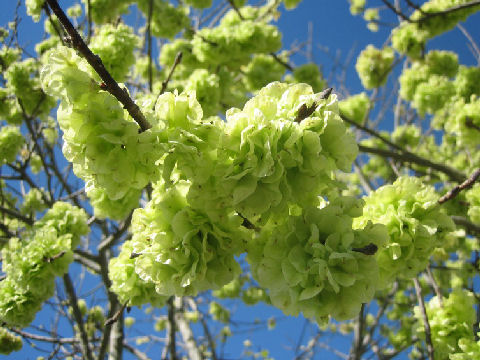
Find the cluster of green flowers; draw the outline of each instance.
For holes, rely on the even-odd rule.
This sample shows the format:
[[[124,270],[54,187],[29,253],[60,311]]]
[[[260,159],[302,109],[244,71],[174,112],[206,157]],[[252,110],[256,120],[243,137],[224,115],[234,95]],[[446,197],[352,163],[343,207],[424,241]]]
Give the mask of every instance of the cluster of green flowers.
[[[350,12],[354,15],[356,15],[362,13],[365,9],[366,4],[366,0],[349,0],[350,4]]]
[[[138,39],[135,35],[132,28],[123,24],[119,24],[115,26],[107,24],[97,28],[96,33],[92,38],[89,44],[90,49],[101,58],[103,63],[114,79],[120,82],[124,81],[131,65],[135,62],[135,57],[133,51],[138,43]]]
[[[383,86],[386,82],[392,66],[395,57],[393,49],[388,47],[381,49],[377,49],[372,45],[368,45],[360,54],[357,60],[355,67],[363,86],[367,89],[371,89]]]
[[[452,354],[475,350],[478,351],[478,344],[472,344],[474,339],[473,332],[473,326],[476,318],[474,306],[475,300],[473,294],[465,290],[455,289],[446,297],[442,301],[436,296],[431,299],[426,305],[426,311],[430,327],[432,341],[435,352],[435,358],[441,360],[453,359],[448,355]],[[415,318],[418,320],[416,331],[420,338],[425,338],[425,327],[423,321],[423,317],[420,309],[417,305],[414,309]],[[463,349],[459,348],[460,343]]]
[[[448,119],[445,124],[445,130],[450,133],[458,136],[458,144],[474,151],[480,144],[480,97],[476,95],[473,95],[468,103],[461,99],[450,102],[450,106],[447,105],[446,110],[446,115]]]
[[[221,299],[228,298],[241,298],[243,302],[247,305],[254,305],[261,301],[267,303],[271,303],[265,290],[253,284],[252,279],[247,282],[247,277],[237,277],[229,283],[225,285],[221,288],[212,292],[214,296]],[[245,287],[244,285],[248,285]]]
[[[475,359],[480,357],[480,341],[475,341],[470,338],[461,338],[458,342],[458,346],[459,350],[449,355],[449,360],[466,360]]]
[[[412,177],[400,177],[391,185],[384,185],[364,198],[365,204],[363,215],[354,221],[355,227],[362,227],[369,221],[374,221],[387,227],[389,235],[389,241],[377,252],[377,259],[380,270],[380,283],[386,285],[397,277],[404,278],[416,277],[417,273],[425,269],[432,253],[435,248],[442,245],[442,241],[446,234],[454,229],[454,225],[451,219],[437,203],[438,196],[432,186],[424,185],[420,179]]]
[[[166,188],[161,184],[155,185],[152,195],[152,199],[145,208],[135,210],[132,220],[132,246],[135,259],[135,270],[142,280],[154,284],[158,294],[167,296],[176,295],[194,295],[201,291],[209,289],[217,289],[231,281],[234,277],[240,275],[240,267],[233,257],[244,250],[248,235],[248,231],[241,227],[242,219],[232,213],[224,218],[222,222],[213,222],[204,214],[188,206],[186,199],[188,184],[181,180],[176,185]]]
[[[95,186],[103,190],[94,194],[96,204],[100,201],[101,213],[116,215],[119,211],[115,209],[115,203],[124,205],[133,203],[134,194],[139,196],[142,189],[150,182],[158,178],[159,170],[155,164],[162,152],[155,130],[148,130],[139,134],[137,124],[128,116],[118,101],[98,85],[89,65],[72,50],[61,46],[50,54],[48,64],[42,69],[41,78],[45,91],[62,100],[56,116],[64,135],[63,152],[66,158],[73,163],[73,169],[77,176],[89,183],[88,187],[92,193]],[[107,196],[101,201],[103,195]]]
[[[161,0],[154,0],[153,4],[151,24],[151,32],[153,36],[172,39],[181,31],[189,27],[190,25],[190,20],[188,16],[188,8],[180,5],[176,7],[169,1]],[[138,8],[147,16],[148,16],[150,9],[150,0],[138,0]]]
[[[247,89],[252,92],[254,92],[272,82],[281,80],[281,79],[285,72],[285,67],[273,58],[272,56],[264,54],[256,54],[248,64],[241,69],[245,75],[243,80]]]
[[[433,125],[438,128],[443,128],[448,134],[457,134],[459,147],[473,148],[479,144],[479,134],[477,130],[480,125],[479,111],[480,107],[480,70],[476,67],[469,67],[458,64],[458,58],[456,54],[448,51],[436,51],[431,51],[422,59],[414,61],[410,67],[404,70],[400,78],[400,94],[403,98],[412,102],[413,107],[417,109],[421,115],[434,114]]]
[[[0,130],[0,165],[6,164],[15,161],[16,157],[19,152],[25,141],[25,140],[21,133],[19,128],[15,126],[3,126]]]
[[[128,11],[128,7],[134,0],[82,0],[86,10],[91,12],[87,15],[92,19],[92,21],[98,24],[103,24],[111,21],[116,19],[120,15]]]
[[[143,281],[136,272],[135,265],[135,259],[131,256],[134,254],[132,241],[126,241],[122,246],[120,252],[117,257],[112,259],[109,264],[109,277],[112,281],[111,290],[117,294],[118,298],[121,303],[127,303],[131,306],[140,306],[147,303],[157,307],[163,307],[169,297],[159,295],[155,290],[155,285],[151,282]]]
[[[300,311],[306,316],[320,321],[332,316],[338,320],[352,318],[359,310],[362,304],[371,300],[377,287],[379,277],[378,268],[374,254],[376,249],[382,247],[387,238],[386,229],[381,225],[367,224],[363,230],[352,230],[352,219],[361,215],[363,202],[351,197],[338,197],[322,208],[308,208],[299,216],[290,216],[283,225],[275,222],[267,224],[256,238],[250,242],[247,259],[251,266],[253,275],[262,287],[266,288],[273,305],[279,308],[289,315],[297,315]]]
[[[419,111],[421,115],[428,113],[432,114],[443,108],[455,94],[455,89],[450,79],[456,75],[459,67],[458,62],[458,58],[456,54],[448,51],[431,51],[426,56],[424,60],[419,60],[414,62],[411,67],[405,70],[400,77],[400,83],[401,85],[400,94],[404,99],[412,101],[413,106]]]
[[[55,277],[60,276],[67,272],[69,264],[73,261],[73,249],[80,243],[80,236],[88,234],[87,218],[84,211],[67,203],[57,202],[34,226],[29,237],[24,239],[12,238],[2,250],[2,271],[6,273],[6,278],[0,284],[0,320],[10,325],[24,327],[31,323],[41,307],[43,302],[53,295],[55,284]]]
[[[235,210],[252,221],[259,221],[265,223],[271,213],[282,212],[291,202],[300,206],[310,203],[312,197],[322,193],[332,184],[331,173],[336,170],[348,171],[357,153],[356,144],[339,117],[336,96],[332,95],[327,99],[320,98],[318,94],[314,94],[310,86],[303,84],[289,85],[278,83],[272,83],[259,91],[258,95],[247,102],[242,110],[234,109],[227,110],[226,137],[225,146],[233,163],[226,177],[228,186],[226,198],[230,197]],[[306,119],[302,119],[301,112],[312,108]]]
[[[456,6],[463,5],[469,2],[469,0],[430,0],[425,3],[409,17],[414,21],[405,21],[392,31],[392,46],[399,52],[407,55],[413,58],[420,58],[426,46],[426,42],[430,39],[455,27],[458,22],[464,21],[467,17],[476,12],[480,9],[480,5],[467,7],[463,9],[444,13],[439,16],[435,15],[429,17],[427,13],[440,13]]]
[[[192,53],[202,62],[206,62],[213,65],[233,65],[234,67],[248,63],[252,54],[276,52],[281,46],[281,34],[275,26],[269,24],[265,21],[257,19],[259,12],[258,8],[248,7],[243,7],[241,10],[243,18],[242,20],[234,10],[230,10],[222,19],[217,27],[211,28],[204,28],[196,32],[192,41]]]
[[[319,92],[326,88],[326,83],[320,70],[318,65],[313,63],[308,63],[303,65],[295,67],[295,68],[290,76],[286,76],[285,79],[286,82],[301,83],[305,83],[311,86],[314,92]]]
[[[45,0],[26,0],[25,3],[27,14],[32,17],[35,22],[37,22],[40,20],[42,8],[44,4]]]
[[[24,196],[22,205],[21,210],[22,213],[31,214],[40,211],[44,210],[47,206],[42,196],[42,190],[35,188],[33,188]]]
[[[6,68],[3,74],[6,84],[6,88],[0,88],[0,96],[6,100],[4,104],[0,106],[0,113],[10,124],[19,124],[25,116],[37,116],[41,118],[46,118],[50,110],[55,104],[54,99],[47,95],[42,91],[38,77],[39,63],[32,58],[20,61],[20,54],[15,51],[9,51],[3,48],[2,51],[6,54],[2,57],[8,57]]]
[[[351,96],[339,102],[339,107],[341,114],[349,119],[354,121],[359,124],[362,124],[366,119],[367,114],[372,104],[369,98],[365,92],[361,92],[361,93]]]
[[[466,200],[469,202],[468,215],[473,222],[479,224],[480,224],[480,184],[477,183],[470,189],[465,193]]]
[[[21,338],[15,335],[4,327],[0,327],[0,354],[7,355],[8,355],[12,352],[15,352],[21,350],[23,343]]]

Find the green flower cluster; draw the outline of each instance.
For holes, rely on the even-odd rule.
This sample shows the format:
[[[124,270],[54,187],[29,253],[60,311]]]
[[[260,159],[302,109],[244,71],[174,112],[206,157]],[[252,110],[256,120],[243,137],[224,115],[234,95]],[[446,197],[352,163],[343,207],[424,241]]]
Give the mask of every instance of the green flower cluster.
[[[40,20],[42,8],[45,2],[45,0],[26,0],[25,3],[27,14],[32,17],[35,22],[37,22]]]
[[[135,264],[135,260],[132,254],[134,254],[132,241],[126,241],[122,246],[119,255],[115,258],[111,259],[109,265],[109,277],[112,283],[111,290],[117,294],[118,298],[121,303],[128,303],[129,306],[139,306],[148,303],[156,307],[163,307],[169,297],[160,295],[155,290],[155,285],[153,282],[143,281],[136,272]]]
[[[228,67],[236,67],[247,64],[252,54],[276,52],[281,46],[281,34],[275,26],[268,24],[263,20],[256,19],[257,12],[255,8],[244,7],[242,11],[243,21],[234,10],[230,10],[222,19],[218,26],[213,28],[204,28],[196,32],[192,41],[193,49],[193,54],[202,62],[206,62],[212,65],[218,65],[222,64]]]
[[[90,49],[101,58],[105,67],[110,73],[115,80],[120,82],[124,81],[131,65],[135,62],[135,57],[133,51],[138,44],[138,38],[134,33],[132,28],[123,24],[119,24],[115,26],[107,24],[98,28],[89,45]]]
[[[228,197],[236,211],[254,222],[258,219],[265,223],[270,214],[285,210],[290,203],[303,204],[310,203],[311,199],[324,191],[332,184],[331,173],[337,169],[348,171],[357,153],[357,148],[352,136],[347,131],[338,114],[338,109],[335,95],[323,100],[319,94],[314,94],[310,86],[303,84],[290,85],[279,83],[271,83],[245,104],[243,110],[233,109],[227,111],[226,136],[223,146],[232,162],[219,189],[226,189]]]
[[[449,360],[468,360],[480,358],[480,341],[475,341],[470,338],[461,338],[458,342],[458,346],[459,350],[453,354],[449,354]]]
[[[380,50],[376,48],[372,45],[368,45],[360,54],[357,60],[355,67],[363,86],[367,89],[371,89],[383,86],[386,82],[394,60],[394,52],[392,48],[386,47]]]
[[[13,162],[16,158],[19,152],[25,141],[25,140],[21,133],[19,128],[15,126],[10,126],[6,125],[8,126],[3,126],[0,130],[0,163],[1,165]]]
[[[35,228],[42,228],[49,227],[54,228],[59,236],[70,234],[71,236],[71,242],[72,248],[76,248],[79,245],[81,236],[88,234],[89,230],[87,223],[87,215],[84,210],[65,202],[58,201],[52,206],[43,217],[43,218],[35,223]]]
[[[414,21],[409,22],[405,21],[392,31],[392,46],[399,52],[407,55],[413,58],[420,58],[428,40],[455,27],[458,22],[464,21],[467,17],[476,12],[480,9],[480,5],[468,7],[460,10],[447,12],[439,16],[427,16],[423,14],[441,12],[460,5],[466,4],[470,0],[430,0],[423,4],[420,9],[415,11],[410,18]]]
[[[93,22],[100,24],[106,23],[116,19],[120,15],[128,11],[128,6],[135,1],[131,0],[82,0],[86,10],[90,9],[90,14],[88,14],[91,18]]]
[[[57,202],[34,227],[30,238],[21,240],[13,237],[2,250],[2,271],[6,273],[6,278],[0,284],[0,320],[12,326],[25,327],[33,321],[36,313],[40,310],[42,303],[53,295],[55,284],[55,277],[60,276],[67,272],[69,264],[73,261],[73,249],[78,245],[81,235],[85,235],[89,231],[86,222],[86,215],[83,210],[77,208],[67,203]]]
[[[150,182],[158,178],[159,170],[155,163],[162,153],[162,148],[157,133],[152,129],[139,133],[137,124],[131,120],[116,99],[107,92],[102,90],[92,78],[89,66],[85,61],[77,56],[73,50],[61,46],[50,54],[48,63],[43,69],[41,75],[43,86],[46,92],[62,100],[57,113],[58,122],[64,133],[64,141],[63,152],[66,158],[73,163],[73,171],[92,186],[97,186],[102,189],[111,201],[118,201],[122,204],[129,203],[134,189],[139,192]],[[150,122],[155,125],[155,119],[151,118]],[[108,211],[109,205],[102,208]]]
[[[479,224],[480,224],[480,184],[476,183],[472,188],[465,192],[465,197],[469,204],[468,213],[468,215],[473,222]]]
[[[400,94],[404,99],[412,101],[415,108],[419,111],[422,116],[426,113],[432,114],[442,109],[455,96],[456,92],[455,87],[450,79],[456,75],[459,68],[457,54],[447,51],[431,51],[426,55],[425,60],[415,61],[410,68],[404,70],[400,78]]]
[[[41,88],[38,76],[34,76],[38,73],[38,68],[39,64],[34,59],[30,58],[22,61],[18,61],[10,65],[3,74],[6,81],[5,95],[16,97],[14,101],[19,103],[10,110],[16,112],[17,118],[10,113],[6,120],[13,123],[19,123],[24,116],[46,116],[55,104],[54,99],[44,93]]]
[[[138,207],[141,191],[140,189],[130,189],[119,199],[112,200],[107,194],[104,188],[98,187],[93,179],[91,179],[86,181],[85,187],[86,193],[94,210],[94,213],[96,217],[101,219],[110,218],[118,220],[124,219],[134,208]]]
[[[456,134],[458,140],[458,144],[474,149],[480,144],[480,97],[473,95],[467,104],[463,99],[459,99],[453,102],[448,110],[449,114],[448,120],[445,124],[445,130],[452,134]]]
[[[435,247],[441,246],[442,240],[448,232],[454,230],[454,225],[451,219],[437,204],[438,196],[433,187],[424,185],[420,179],[413,177],[400,177],[391,185],[384,185],[364,198],[365,204],[363,215],[354,221],[354,226],[359,229],[370,221],[386,225],[389,235],[389,240],[378,252],[376,256],[380,271],[381,284],[386,285],[397,277],[404,278],[411,278],[416,276],[418,272],[424,270]]]
[[[437,296],[433,297],[426,305],[426,311],[430,326],[431,337],[435,351],[435,358],[441,360],[449,359],[449,355],[461,351],[459,347],[459,340],[464,339],[460,342],[465,346],[468,341],[473,341],[473,325],[476,318],[474,306],[475,300],[473,294],[465,290],[455,289],[449,296],[443,299],[443,306]],[[415,318],[418,320],[416,331],[420,338],[425,338],[425,329],[422,314],[420,309],[417,305],[414,309]]]
[[[15,335],[4,327],[0,327],[0,354],[7,355],[9,355],[11,352],[15,352],[21,350],[23,343],[21,338]]]
[[[154,284],[157,293],[164,296],[179,295],[195,295],[200,291],[211,289],[217,289],[229,282],[241,272],[240,268],[234,257],[244,250],[249,233],[246,229],[241,227],[242,219],[232,213],[224,217],[224,221],[220,223],[214,223],[205,215],[189,206],[186,199],[189,185],[185,181],[181,181],[167,189],[164,184],[155,184],[151,200],[144,208],[135,209],[132,220],[132,230],[133,236],[131,241],[132,253],[135,263],[135,270],[142,280]]]
[[[293,71],[293,82],[301,83],[305,83],[311,86],[314,92],[319,92],[323,90],[327,85],[320,70],[318,65],[313,63],[309,63],[296,67]]]
[[[188,16],[188,7],[179,6],[175,7],[170,1],[160,0],[153,0],[152,18],[151,25],[151,32],[153,36],[172,39],[182,30],[190,27],[190,20]],[[145,14],[146,18],[149,14],[150,0],[138,0],[138,8]]]
[[[165,132],[172,151],[159,163],[163,169],[163,176],[168,182],[175,165],[191,182],[187,197],[189,204],[217,221],[223,217],[226,209],[235,210],[253,222],[265,222],[271,214],[286,210],[289,205],[310,203],[320,193],[334,183],[332,179],[332,172],[338,169],[348,171],[357,151],[355,143],[338,116],[335,96],[322,100],[307,84],[293,85],[273,83],[263,89],[245,105],[244,110],[234,109],[227,112],[227,123],[212,118],[201,121],[201,109],[195,99],[187,94],[176,95],[168,93],[159,98],[155,113],[165,124]]]
[[[187,78],[184,90],[187,91],[195,91],[195,97],[201,106],[205,116],[216,115],[220,109],[218,108],[221,99],[220,80],[216,74],[211,74],[205,69],[197,69]]]
[[[361,93],[351,96],[339,102],[339,109],[341,114],[349,119],[354,121],[359,124],[361,124],[366,120],[365,118],[372,104],[369,98],[365,92],[361,92]]]
[[[352,15],[356,15],[362,13],[365,9],[366,4],[366,0],[349,0],[350,4],[350,11]]]
[[[303,0],[283,0],[286,9],[289,9],[287,10],[293,9],[298,6],[298,4]]]
[[[420,142],[421,138],[421,130],[418,126],[412,125],[400,125],[395,128],[396,129],[392,132],[391,137],[394,143],[402,147],[414,149]]]
[[[230,319],[230,311],[224,308],[222,305],[215,301],[211,301],[209,305],[209,314],[212,315],[212,318],[217,321],[225,323],[229,323]]]
[[[264,54],[256,54],[252,59],[242,70],[245,74],[244,81],[246,87],[249,91],[254,92],[272,82],[281,80],[281,79],[285,72],[285,67],[273,58],[272,56]]]
[[[247,260],[251,264],[252,274],[261,286],[267,289],[272,304],[282,310],[288,315],[298,315],[301,311],[307,317],[322,321],[330,315],[338,320],[352,318],[359,311],[361,304],[371,301],[377,287],[379,275],[374,253],[387,239],[386,229],[381,225],[374,225],[370,223],[361,230],[352,230],[352,218],[361,215],[362,201],[351,197],[338,197],[323,208],[309,208],[300,216],[290,216],[283,225],[272,222],[264,227],[258,237],[252,240],[249,246]]]
[[[27,214],[31,214],[40,211],[44,210],[47,206],[44,201],[42,197],[42,190],[36,188],[32,188],[23,198],[23,203],[21,207],[21,212]]]
[[[453,83],[456,90],[457,95],[463,98],[467,102],[471,99],[472,95],[477,95],[475,96],[480,97],[480,68],[472,66],[473,67],[468,67],[463,65],[458,68],[458,73]]]

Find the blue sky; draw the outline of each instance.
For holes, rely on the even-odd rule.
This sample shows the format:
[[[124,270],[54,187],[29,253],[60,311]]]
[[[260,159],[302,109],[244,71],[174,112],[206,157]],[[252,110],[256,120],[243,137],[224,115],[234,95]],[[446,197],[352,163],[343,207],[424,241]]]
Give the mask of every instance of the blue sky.
[[[351,17],[347,0],[303,0],[296,10],[283,11],[278,23],[283,35],[284,46],[289,49],[292,44],[305,41],[308,37],[308,24],[311,23],[313,28],[313,56],[315,61],[322,66],[325,76],[329,75],[334,65],[332,58],[337,57],[343,63],[351,50],[353,58],[346,72],[345,84],[352,94],[362,90],[353,65],[356,57],[365,46],[371,43],[379,47],[388,39],[389,29],[382,28],[376,33],[370,32],[361,16]],[[253,323],[257,317],[263,320],[273,316],[277,319],[277,328],[272,331],[265,330],[242,333],[227,346],[226,351],[229,359],[238,358],[243,348],[242,341],[248,337],[254,344],[255,348],[267,348],[275,359],[292,359],[292,352],[286,351],[286,347],[296,347],[305,319],[284,316],[281,312],[268,306],[245,307],[235,303],[238,308],[233,318],[238,323],[245,321]],[[457,28],[441,37],[430,42],[429,47],[456,51],[459,55],[461,64],[473,65],[475,60],[468,47],[466,39]],[[25,13],[23,2],[19,12],[21,19],[19,27],[19,40],[21,44],[28,44],[27,49],[34,54],[33,45],[43,37],[43,25],[34,23]],[[1,0],[0,26],[4,26],[13,19],[17,0]],[[480,41],[480,14],[476,14],[469,19],[464,26],[476,40]],[[336,336],[326,336],[331,346],[348,353],[349,339]],[[21,353],[12,354],[10,358],[25,359],[35,359],[38,354],[25,343]],[[51,313],[46,306],[35,322],[38,326],[51,317]],[[387,11],[382,11],[384,22],[395,22],[397,18]],[[338,359],[329,351],[319,352],[318,359]],[[153,324],[144,324],[139,327],[141,332],[148,333],[153,331]],[[86,278],[81,291],[86,292],[95,286]],[[299,66],[305,59],[297,55],[291,60]],[[307,328],[303,343],[308,339],[312,328]],[[73,1],[60,1],[64,8],[71,5]],[[380,5],[381,1],[370,1],[371,4]],[[63,324],[65,331],[69,332],[67,324]],[[126,352],[125,359],[130,359],[130,355]],[[387,123],[386,128],[392,126]]]

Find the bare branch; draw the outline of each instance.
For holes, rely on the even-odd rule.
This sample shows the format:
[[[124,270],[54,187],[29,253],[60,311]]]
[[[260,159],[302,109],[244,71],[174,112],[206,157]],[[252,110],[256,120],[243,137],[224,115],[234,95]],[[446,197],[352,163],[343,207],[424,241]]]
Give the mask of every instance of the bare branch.
[[[412,153],[405,151],[401,153],[396,152],[384,149],[374,148],[362,145],[358,145],[360,151],[362,152],[374,154],[389,158],[392,158],[403,163],[413,163],[421,166],[425,166],[443,173],[450,177],[453,180],[458,181],[462,181],[466,178],[463,174],[452,168],[442,164],[435,163],[427,159],[418,156]]]
[[[431,336],[431,331],[429,322],[422,293],[421,287],[417,278],[414,278],[413,281],[414,281],[415,289],[424,324],[425,334],[427,349],[429,356],[430,360],[434,360],[434,349]]]
[[[145,118],[139,107],[134,102],[130,97],[125,89],[121,89],[116,81],[112,77],[103,64],[101,59],[90,50],[59,5],[57,0],[46,0],[46,1],[64,27],[71,39],[71,42],[75,49],[79,51],[82,55],[102,79],[106,86],[106,90],[114,96],[118,101],[122,103],[127,111],[138,124],[141,130],[145,131],[151,127]]]
[[[82,353],[84,357],[88,360],[93,360],[93,356],[89,344],[89,340],[84,326],[83,317],[79,308],[78,303],[73,284],[70,277],[67,272],[63,277],[65,289],[71,306],[73,311],[73,315],[76,323],[77,323],[80,334]]]
[[[475,181],[477,181],[480,176],[480,169],[479,167],[469,178],[459,185],[456,186],[438,200],[438,203],[441,204],[445,203],[445,202],[454,198],[463,190],[468,189],[474,185]]]

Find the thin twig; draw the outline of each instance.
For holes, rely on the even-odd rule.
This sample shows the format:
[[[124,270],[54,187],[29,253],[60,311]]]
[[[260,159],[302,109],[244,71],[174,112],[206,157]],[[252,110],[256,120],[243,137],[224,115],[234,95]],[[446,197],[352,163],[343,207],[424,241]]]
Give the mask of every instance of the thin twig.
[[[175,313],[176,311],[174,302],[174,298],[173,296],[169,298],[167,302],[168,312],[169,334],[168,333],[169,338],[168,347],[170,356],[170,360],[177,360],[176,351],[176,338],[175,340],[176,328]]]
[[[443,296],[440,288],[437,282],[436,281],[431,269],[430,264],[426,269],[427,276],[433,288],[441,306],[442,308],[443,306]]]
[[[34,220],[23,215],[13,210],[0,206],[0,213],[6,214],[7,215],[13,218],[15,218],[31,226],[34,224]]]
[[[399,161],[403,163],[413,163],[421,166],[425,166],[433,169],[443,173],[450,177],[453,180],[458,181],[462,181],[466,178],[462,173],[452,168],[442,164],[435,163],[427,159],[418,156],[412,153],[405,151],[401,153],[396,152],[384,149],[375,148],[366,146],[359,144],[358,147],[361,152],[369,153],[379,155],[385,157],[389,157]]]
[[[147,43],[148,65],[148,73],[149,87],[149,91],[152,92],[153,77],[152,60],[152,44],[151,26],[153,10],[153,0],[150,0],[149,3],[148,13],[147,26],[146,33],[147,39]]]
[[[106,320],[104,324],[106,326],[112,325],[113,324],[118,321],[119,318],[125,309],[128,303],[129,302],[125,302],[121,307],[113,316],[107,319]]]
[[[91,8],[91,0],[87,0],[87,38],[87,42],[91,42],[90,41],[92,34],[92,27]]]
[[[153,103],[153,108],[155,108],[156,102],[157,102],[159,97],[165,92],[167,87],[176,68],[181,62],[182,60],[183,54],[182,52],[178,52],[175,58],[174,63],[171,68],[166,80],[163,81],[161,89],[154,104]]]
[[[77,338],[60,338],[44,336],[36,334],[29,333],[15,328],[9,328],[9,330],[25,338],[31,339],[33,340],[52,343],[59,344],[72,344],[80,342],[81,340]]]
[[[150,360],[150,359],[147,355],[129,344],[125,341],[124,340],[123,345],[127,351],[128,351],[138,358],[140,360]]]
[[[420,284],[417,278],[414,278],[413,281],[414,281],[415,289],[424,324],[426,344],[428,353],[430,360],[434,360],[434,349],[431,336],[431,331],[429,322],[427,314]]]
[[[445,203],[445,202],[454,198],[463,190],[468,189],[474,185],[475,181],[477,181],[480,176],[480,168],[479,168],[466,180],[462,183],[461,184],[456,186],[438,200],[438,203],[441,204]]]
[[[362,304],[360,311],[355,322],[354,335],[354,339],[350,353],[349,360],[360,360],[364,352],[363,343],[364,334],[365,320],[365,304]]]
[[[286,68],[288,70],[293,72],[294,71],[294,67],[287,62],[282,60],[278,55],[273,52],[268,53],[280,64]]]

